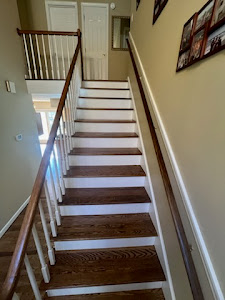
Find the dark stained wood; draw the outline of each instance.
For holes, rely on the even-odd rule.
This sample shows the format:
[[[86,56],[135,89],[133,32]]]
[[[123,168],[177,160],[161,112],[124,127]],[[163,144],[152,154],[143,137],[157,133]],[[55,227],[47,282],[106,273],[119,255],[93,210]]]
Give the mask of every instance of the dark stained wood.
[[[126,165],[124,166],[71,166],[64,178],[83,178],[104,177],[135,177],[146,176],[145,172],[144,171],[141,166],[137,165]]]
[[[92,108],[78,107],[77,110],[99,110],[114,111],[133,111],[133,108]]]
[[[70,296],[66,296],[66,299],[71,300],[122,300],[163,300],[165,299],[163,293],[161,289],[153,289],[151,290],[134,291],[120,292],[114,293],[94,294],[84,295]],[[44,299],[59,300],[65,300],[65,297],[53,297],[49,298],[47,297]]]
[[[84,80],[84,82],[126,82],[126,83],[129,81],[125,80]]]
[[[69,155],[97,155],[95,156],[102,155],[142,155],[141,151],[137,148],[74,148],[70,153]]]
[[[1,295],[0,298],[6,300],[11,299],[15,290],[19,277],[21,268],[23,264],[24,258],[26,251],[35,216],[45,177],[54,143],[60,120],[68,91],[73,72],[77,59],[80,49],[80,43],[78,43],[66,80],[60,100],[52,127],[44,154],[42,159],[40,165],[36,179],[33,188],[30,199],[24,218],[18,238],[15,249],[7,275],[1,291]]]
[[[195,300],[203,300],[204,298],[198,276],[193,259],[191,254],[190,247],[188,241],[179,211],[173,191],[172,187],[166,167],[165,163],[160,146],[157,136],[152,118],[148,104],[138,70],[135,60],[134,55],[132,51],[130,42],[131,41],[127,40],[130,55],[136,78],[140,92],[145,112],[147,119],[155,150],[156,155],[160,169],[165,189],[167,196],[173,219],[179,242],[185,265],[186,270],[189,280],[193,296]]]
[[[66,193],[63,197],[62,205],[96,205],[115,204],[119,204],[142,203],[149,203],[150,199],[144,187],[126,187],[124,188],[76,188],[66,189]]]
[[[129,90],[129,88],[101,88],[87,87],[82,87],[82,89],[93,90],[119,90],[124,91],[125,90]]]
[[[76,240],[83,240],[108,239],[123,238],[152,237],[157,236],[157,234],[153,224],[148,213],[144,214],[109,215],[91,216],[71,216],[62,217],[62,225],[58,229],[58,236],[54,239],[55,241]]]
[[[78,38],[80,45],[81,62],[81,78],[83,82],[84,78],[84,67],[83,58],[83,54],[82,39],[82,34],[79,28],[78,30]]]
[[[25,34],[29,34],[46,35],[53,35],[70,36],[78,36],[78,32],[73,32],[57,31],[46,31],[30,30],[23,30],[17,29],[17,33],[20,35]]]
[[[73,137],[86,138],[136,138],[139,136],[135,133],[116,133],[106,132],[108,133],[100,132],[76,132],[73,136]]]
[[[83,97],[79,96],[80,99],[91,99],[106,100],[130,100],[133,98],[125,98],[113,97],[115,98],[109,97]]]
[[[165,277],[155,250],[154,246],[149,246],[147,247],[125,248],[88,250],[82,251],[66,251],[58,252],[56,255],[57,264],[50,268],[51,280],[49,284],[42,284],[40,289],[50,289],[72,287],[80,287],[108,285],[137,283],[161,281],[165,281]]]
[[[136,123],[136,121],[134,120],[111,120],[105,119],[107,120],[88,119],[78,119],[76,120],[75,121],[75,122],[82,123]]]

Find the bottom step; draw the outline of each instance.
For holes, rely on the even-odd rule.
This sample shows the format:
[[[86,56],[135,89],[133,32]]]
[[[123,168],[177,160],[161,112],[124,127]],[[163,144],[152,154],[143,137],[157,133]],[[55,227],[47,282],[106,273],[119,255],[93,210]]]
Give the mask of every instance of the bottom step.
[[[163,300],[165,299],[163,293],[161,289],[151,289],[153,290],[134,291],[120,292],[114,293],[96,294],[82,295],[70,296],[66,296],[66,299],[71,300],[115,300],[113,299],[120,300]],[[59,300],[65,300],[65,296],[61,296],[57,297],[47,297],[44,299]]]

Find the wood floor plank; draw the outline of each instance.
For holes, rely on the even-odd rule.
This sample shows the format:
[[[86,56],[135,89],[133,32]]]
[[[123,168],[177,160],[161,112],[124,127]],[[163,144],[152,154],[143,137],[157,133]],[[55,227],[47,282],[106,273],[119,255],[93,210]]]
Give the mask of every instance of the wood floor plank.
[[[150,199],[144,187],[129,187],[127,188],[76,188],[66,189],[66,193],[63,197],[62,205],[93,205],[114,204],[119,204],[142,203],[149,203]]]
[[[70,153],[69,155],[142,155],[141,151],[137,148],[74,148]]]
[[[62,225],[58,229],[58,234],[54,241],[73,240],[105,239],[122,238],[152,237],[157,236],[158,235],[148,213],[145,213],[143,214],[105,215],[95,216],[70,216],[62,217]]]
[[[133,111],[133,108],[90,108],[82,107],[78,107],[77,110],[99,110],[114,111]]]
[[[135,177],[146,176],[145,172],[144,171],[141,166],[137,165],[129,166],[131,165],[125,166],[71,166],[68,172],[66,173],[68,174],[63,177],[68,178],[84,178],[103,177]]]
[[[161,289],[151,289],[153,290],[133,291],[122,292],[112,293],[96,294],[82,295],[70,296],[66,296],[66,299],[71,300],[122,300],[163,300],[165,299],[163,293]],[[60,297],[55,297],[47,298],[47,297],[44,299],[59,300],[65,300],[64,296]]]
[[[126,123],[136,123],[136,121],[134,120],[114,120],[104,119],[106,120],[98,119],[79,119],[75,120],[75,122],[80,123],[123,123],[121,124]]]
[[[107,133],[101,132],[76,132],[73,136],[73,137],[88,138],[136,138],[139,136],[135,133],[117,133],[105,132]]]
[[[50,289],[54,288],[79,287],[125,284],[147,282],[165,281],[165,277],[154,247],[155,246],[149,246],[147,247],[124,248],[108,249],[85,250],[79,251],[64,251],[56,253],[56,258],[57,264],[50,267],[51,280],[49,284],[42,283],[41,289],[45,288]]]

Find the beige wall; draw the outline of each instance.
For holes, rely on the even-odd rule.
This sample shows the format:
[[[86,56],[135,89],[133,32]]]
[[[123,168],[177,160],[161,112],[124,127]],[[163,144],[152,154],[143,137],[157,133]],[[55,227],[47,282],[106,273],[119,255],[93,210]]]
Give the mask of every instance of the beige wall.
[[[0,35],[1,39],[0,56],[0,103],[1,107],[0,112],[0,134],[1,138],[0,147],[0,164],[1,172],[0,189],[1,193],[0,210],[0,229],[4,226],[23,203],[28,198],[31,193],[32,186],[40,159],[40,149],[37,134],[37,130],[31,96],[28,95],[24,78],[25,70],[24,66],[23,47],[20,37],[16,34],[16,28],[20,26],[16,0],[10,1],[1,1],[0,6]],[[5,80],[15,81],[17,93],[13,94],[7,92],[5,86]],[[15,142],[15,136],[20,133],[24,134],[21,142]]]
[[[131,0],[115,0],[116,8],[114,11],[110,9],[109,20],[109,79],[116,80],[122,80],[127,79],[128,71],[128,60],[129,56],[127,51],[111,51],[112,29],[112,15],[126,16],[130,16],[130,6]],[[47,20],[45,8],[45,0],[17,0],[20,11],[20,16],[23,29],[47,30]],[[85,1],[80,0],[76,1],[73,1],[78,3],[79,17],[79,26],[82,30],[80,15],[81,15],[81,2],[98,3],[110,3],[113,1],[107,0],[83,0]],[[26,5],[23,4],[26,2]]]
[[[135,11],[135,0],[132,0],[132,10],[134,14],[134,20],[130,29],[135,42],[158,108],[174,153],[196,217],[222,288],[225,294],[225,262],[224,258],[225,248],[225,236],[224,232],[225,222],[224,214],[225,208],[225,186],[224,182],[225,174],[225,161],[224,157],[225,149],[225,124],[224,113],[225,109],[224,92],[224,74],[225,66],[224,51],[185,70],[179,73],[175,73],[183,25],[189,18],[205,4],[206,0],[191,0],[187,1],[175,0],[170,0],[154,26],[152,26],[152,17],[154,0],[142,0],[138,12]],[[183,210],[181,215],[186,215]]]

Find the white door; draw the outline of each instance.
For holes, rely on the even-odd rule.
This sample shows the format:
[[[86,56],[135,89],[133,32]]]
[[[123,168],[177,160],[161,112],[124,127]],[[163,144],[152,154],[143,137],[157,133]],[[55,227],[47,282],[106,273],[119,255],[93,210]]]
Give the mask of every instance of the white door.
[[[84,66],[84,73],[85,79],[98,80],[108,80],[108,11],[109,9],[108,4],[82,3],[82,20],[83,44]]]

